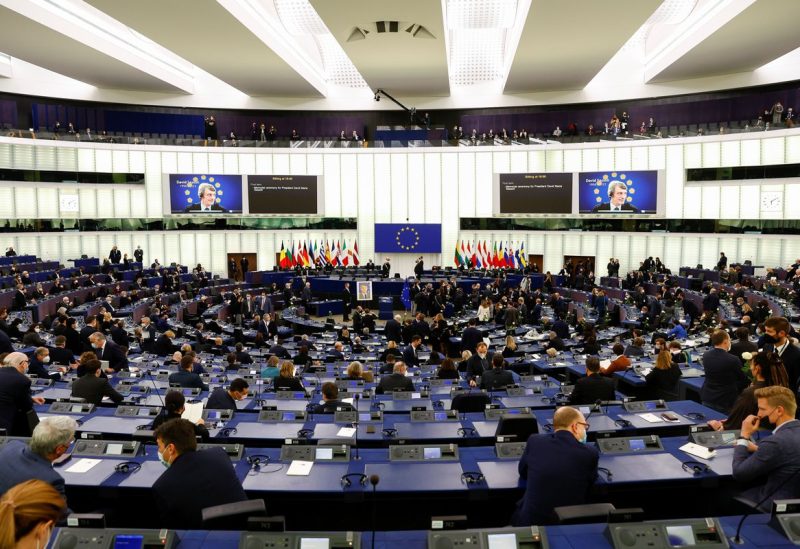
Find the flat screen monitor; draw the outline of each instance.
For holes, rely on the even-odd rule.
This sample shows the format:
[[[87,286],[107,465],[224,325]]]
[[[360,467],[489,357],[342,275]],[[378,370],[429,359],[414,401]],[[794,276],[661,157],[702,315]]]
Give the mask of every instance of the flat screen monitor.
[[[618,171],[584,172],[578,173],[578,191],[579,213],[584,214],[612,215],[629,214],[646,214],[653,215],[658,214],[659,198],[659,172],[654,170],[622,170]]]
[[[266,214],[279,215],[284,214],[317,215],[322,212],[322,187],[320,177],[315,175],[248,175],[247,182],[248,210],[250,214]]]
[[[243,210],[242,190],[243,180],[241,175],[199,174],[170,174],[166,176],[165,187],[167,194],[165,204],[169,208],[166,213],[205,216],[212,216],[230,214],[241,214]]]
[[[494,213],[499,214],[572,214],[573,173],[502,173],[497,175],[497,185],[495,189]]]

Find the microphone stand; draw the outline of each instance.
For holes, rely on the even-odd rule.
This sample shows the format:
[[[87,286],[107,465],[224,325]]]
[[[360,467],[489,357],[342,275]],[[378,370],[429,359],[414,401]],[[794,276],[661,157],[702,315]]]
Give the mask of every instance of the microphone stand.
[[[369,481],[372,486],[373,494],[372,519],[372,540],[371,549],[375,549],[375,537],[377,525],[377,507],[376,488],[379,483],[380,479],[379,475],[373,474],[369,477]]]
[[[358,429],[359,423],[360,422],[356,421],[352,423],[352,426],[355,430],[355,456],[353,456],[353,460],[358,461],[362,460],[361,459],[359,454],[358,437]]]

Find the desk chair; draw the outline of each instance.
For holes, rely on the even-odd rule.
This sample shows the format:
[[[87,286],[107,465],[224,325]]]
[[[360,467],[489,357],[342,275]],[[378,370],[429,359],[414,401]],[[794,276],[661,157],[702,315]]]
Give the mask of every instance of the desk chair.
[[[255,500],[248,500],[215,506],[205,508],[201,511],[203,523],[203,528],[211,530],[235,530],[246,529],[248,518],[252,516],[266,516],[266,507],[263,499],[257,499]]]
[[[456,410],[461,413],[482,412],[486,409],[486,405],[491,403],[490,397],[485,393],[468,393],[464,394],[458,394],[452,399],[451,409]]]
[[[538,424],[535,418],[529,414],[518,416],[506,414],[500,418],[496,431],[495,436],[514,436],[514,442],[526,442],[532,434],[538,434]]]

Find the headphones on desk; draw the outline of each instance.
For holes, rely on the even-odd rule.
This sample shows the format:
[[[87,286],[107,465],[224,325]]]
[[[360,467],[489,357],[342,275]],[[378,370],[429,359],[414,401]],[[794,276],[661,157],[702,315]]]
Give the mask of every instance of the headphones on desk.
[[[705,415],[699,412],[690,412],[685,414],[686,417],[693,420],[702,421],[706,419]]]
[[[708,465],[698,461],[690,460],[688,461],[682,462],[682,468],[686,471],[692,473],[693,475],[697,475],[710,472],[710,469]]]
[[[246,461],[250,466],[251,470],[258,470],[261,466],[269,464],[270,460],[269,456],[260,454],[254,454],[246,457]]]
[[[620,418],[614,421],[615,425],[621,428],[632,428],[633,426],[632,422],[628,420]]]
[[[469,485],[479,484],[485,482],[485,478],[483,474],[479,472],[468,471],[461,474],[461,479],[462,483]]]
[[[127,474],[131,474],[136,472],[141,469],[141,464],[137,462],[131,461],[127,461],[117,464],[114,468],[115,472]]]
[[[477,435],[477,432],[475,428],[471,427],[462,427],[457,430],[457,434],[463,437],[464,438],[472,437]]]
[[[607,468],[602,467],[598,467],[596,471],[603,473],[606,477],[606,481],[611,482],[613,479],[613,473]]]
[[[353,479],[357,479],[357,482],[362,486],[366,486],[368,481],[368,475],[361,473],[349,473],[341,476],[341,484],[343,488],[350,488],[353,484]]]
[[[219,436],[225,438],[229,437],[238,433],[238,431],[236,427],[226,427],[219,430]]]
[[[552,432],[554,431],[554,427],[553,424],[548,422],[543,425],[543,429],[548,432]]]
[[[384,428],[382,431],[382,435],[388,438],[395,438],[397,435],[397,429],[391,428]]]
[[[298,439],[302,439],[306,440],[308,439],[313,435],[314,431],[313,429],[300,429],[297,433],[297,435]]]

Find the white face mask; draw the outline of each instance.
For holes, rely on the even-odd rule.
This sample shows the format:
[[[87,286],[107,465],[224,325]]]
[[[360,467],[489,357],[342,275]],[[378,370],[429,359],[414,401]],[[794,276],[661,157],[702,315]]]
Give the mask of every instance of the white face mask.
[[[36,328],[34,329],[35,333],[40,333],[40,328]]]
[[[50,362],[50,358],[49,356],[45,356],[42,360],[43,363],[48,363]]]
[[[159,460],[164,467],[167,468],[170,466],[170,463],[166,461],[162,453],[159,450],[158,455]]]

